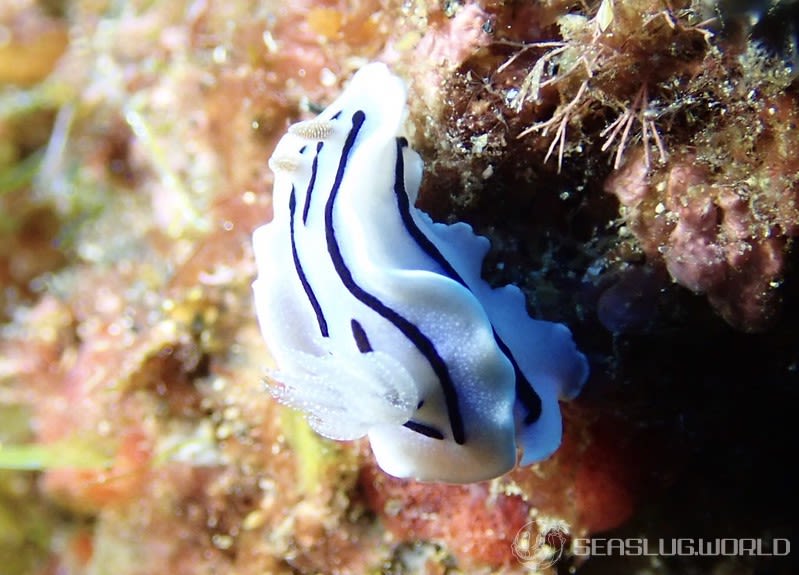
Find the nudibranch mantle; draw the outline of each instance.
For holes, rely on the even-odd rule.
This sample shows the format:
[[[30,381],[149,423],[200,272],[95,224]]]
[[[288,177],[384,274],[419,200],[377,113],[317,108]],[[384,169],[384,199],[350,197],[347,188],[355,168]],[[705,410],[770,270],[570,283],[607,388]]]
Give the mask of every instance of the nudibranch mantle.
[[[273,194],[274,219],[254,232],[253,240],[258,276],[252,287],[260,327],[277,366],[270,390],[279,401],[305,412],[312,427],[320,434],[340,441],[368,436],[379,466],[393,476],[464,484],[496,477],[514,468],[518,445],[523,449],[522,466],[544,458],[558,448],[561,438],[561,420],[558,400],[577,396],[588,374],[587,363],[564,325],[529,318],[521,291],[515,285],[494,289],[481,279],[481,264],[490,246],[488,239],[474,234],[469,224],[438,224],[414,206],[422,176],[422,160],[399,135],[405,115],[406,87],[384,64],[372,63],[357,72],[344,92],[315,119],[293,125],[279,142],[269,164],[275,174]]]

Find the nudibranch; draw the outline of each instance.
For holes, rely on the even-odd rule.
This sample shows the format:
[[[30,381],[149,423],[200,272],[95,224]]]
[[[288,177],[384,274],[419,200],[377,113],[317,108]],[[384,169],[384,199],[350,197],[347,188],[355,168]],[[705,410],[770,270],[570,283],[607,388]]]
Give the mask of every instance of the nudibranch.
[[[512,469],[517,461],[517,446],[522,449],[521,466],[545,458],[560,446],[562,427],[558,400],[578,395],[589,369],[565,325],[531,319],[526,312],[524,296],[515,285],[493,289],[481,277],[481,264],[490,246],[488,239],[474,234],[469,224],[439,224],[414,206],[422,176],[422,160],[399,134],[405,117],[406,87],[384,64],[372,63],[358,71],[342,94],[315,119],[294,124],[279,142],[268,164],[274,172],[273,221],[255,230],[253,240],[258,276],[252,287],[260,328],[278,368],[271,373],[273,395],[280,401],[305,413],[311,426],[321,435],[342,441],[368,436],[378,465],[393,476],[464,484],[496,477]]]

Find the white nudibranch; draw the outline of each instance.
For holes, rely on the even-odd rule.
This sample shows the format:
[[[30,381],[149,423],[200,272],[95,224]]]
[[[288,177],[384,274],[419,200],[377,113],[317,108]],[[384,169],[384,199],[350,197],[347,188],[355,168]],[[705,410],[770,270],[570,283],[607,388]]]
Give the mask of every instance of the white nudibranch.
[[[422,176],[422,160],[399,135],[405,115],[406,87],[384,64],[373,63],[357,71],[344,93],[314,120],[293,125],[279,143],[269,163],[275,174],[273,197],[274,220],[256,230],[253,239],[258,275],[252,287],[262,333],[277,365],[270,390],[278,400],[304,412],[313,428],[326,437],[343,440],[368,436],[378,464],[392,476],[466,484],[503,475],[517,464],[517,446],[522,448],[521,466],[548,457],[560,444],[562,427],[558,400],[577,396],[588,374],[587,363],[564,325],[529,318],[521,291],[515,285],[492,289],[479,275],[490,241],[474,234],[469,224],[438,224],[414,206]]]

